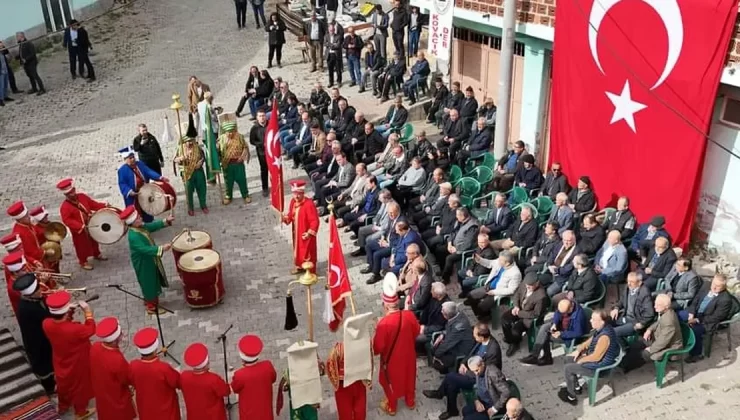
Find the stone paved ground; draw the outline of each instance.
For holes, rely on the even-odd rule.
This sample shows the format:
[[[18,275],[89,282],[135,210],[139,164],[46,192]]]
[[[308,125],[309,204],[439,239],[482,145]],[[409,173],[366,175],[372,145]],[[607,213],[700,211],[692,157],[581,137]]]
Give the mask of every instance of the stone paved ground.
[[[213,88],[217,102],[231,111],[236,105],[250,64],[265,65],[266,48],[262,32],[251,29],[241,33],[234,29],[231,2],[202,2],[195,0],[142,0],[118,16],[90,26],[93,40],[109,40],[96,43],[98,82],[90,85],[68,79],[65,54],[57,54],[45,59],[39,69],[50,90],[48,96],[26,98],[0,111],[0,144],[8,148],[2,152],[0,209],[22,197],[30,207],[44,202],[57,220],[60,197],[53,185],[62,176],[75,176],[81,190],[120,206],[121,199],[116,187],[115,170],[120,163],[113,153],[132,140],[137,122],[147,122],[156,136],[162,131],[161,118],[173,92],[184,94],[188,75],[196,74]],[[212,366],[219,373],[224,362],[216,338],[230,324],[228,365],[232,368],[238,366],[235,343],[243,333],[258,333],[266,343],[264,357],[271,359],[279,370],[285,369],[285,349],[293,342],[306,337],[305,294],[295,293],[301,326],[294,332],[283,332],[285,285],[294,278],[288,274],[291,251],[289,229],[280,227],[266,200],[256,196],[252,204],[218,205],[218,191],[209,190],[212,214],[188,217],[183,206],[176,208],[176,226],[154,235],[158,242],[167,242],[185,227],[208,231],[222,257],[227,296],[222,306],[198,311],[186,308],[171,256],[164,257],[172,285],[162,301],[176,313],[162,318],[166,340],[177,340],[172,352],[180,359],[186,345],[200,339],[211,349]],[[552,368],[523,367],[509,358],[504,363],[504,372],[519,384],[526,406],[538,419],[665,418],[737,418],[740,369],[735,350],[728,356],[724,339],[717,339],[712,359],[686,368],[686,382],[670,381],[663,390],[655,389],[651,367],[615,379],[618,396],[610,399],[608,387],[601,390],[596,408],[563,406],[554,394],[562,380],[560,358]],[[139,302],[103,285],[116,282],[137,291],[124,240],[103,250],[111,260],[97,264],[93,272],[81,272],[76,265],[70,240],[64,242],[63,271],[76,275],[71,287],[85,286],[102,297],[93,306],[98,317],[117,315],[129,337],[142,326],[156,326],[156,320],[146,316]],[[417,410],[400,409],[397,419],[434,419],[444,407],[440,402],[424,399],[419,390],[435,387],[441,379],[432,369],[419,365]],[[296,50],[287,45],[283,69],[272,72],[294,82],[291,89],[304,98],[318,75],[308,73]],[[348,259],[358,311],[380,313],[379,288],[365,285],[360,260]],[[371,98],[344,90],[344,94],[368,115],[379,115],[382,111]],[[315,314],[317,337],[322,358],[336,339]],[[321,419],[336,418],[330,385],[325,379]],[[376,409],[382,394],[377,385],[369,395],[370,420],[382,418]],[[328,236],[325,223],[319,234],[321,273],[325,270]],[[0,324],[18,333],[10,311],[5,304],[0,312]],[[259,191],[257,162],[248,164],[251,191]],[[174,153],[174,144],[165,145],[168,160]],[[181,182],[174,181],[180,198],[184,199]],[[127,344],[126,356],[135,357],[134,347]],[[10,228],[10,220],[0,222],[3,233]],[[352,251],[350,241],[345,237],[344,252]],[[248,132],[248,123],[242,119],[240,131]],[[317,294],[313,303],[319,308],[323,300]],[[288,171],[286,179],[303,175]],[[450,293],[457,295],[457,286],[451,286]]]

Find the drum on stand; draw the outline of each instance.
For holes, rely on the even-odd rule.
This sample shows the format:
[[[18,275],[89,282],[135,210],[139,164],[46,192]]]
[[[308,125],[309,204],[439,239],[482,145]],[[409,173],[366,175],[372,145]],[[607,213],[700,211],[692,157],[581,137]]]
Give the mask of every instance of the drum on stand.
[[[91,238],[100,244],[109,245],[115,243],[123,237],[127,231],[127,225],[119,218],[120,210],[108,207],[97,211],[91,216],[87,228]]]
[[[182,280],[182,273],[179,267],[179,261],[182,255],[190,251],[201,249],[212,249],[212,243],[210,235],[207,232],[185,229],[172,240],[172,252],[178,273]]]
[[[156,216],[173,209],[176,203],[176,193],[171,184],[161,181],[153,181],[143,185],[138,192],[137,200],[140,207],[144,212],[152,216]]]
[[[186,304],[193,308],[200,308],[214,306],[221,302],[224,296],[225,292],[222,275],[222,266],[219,253],[210,249],[200,249],[187,252],[180,257],[178,263],[178,268],[181,272],[181,276],[184,286]]]

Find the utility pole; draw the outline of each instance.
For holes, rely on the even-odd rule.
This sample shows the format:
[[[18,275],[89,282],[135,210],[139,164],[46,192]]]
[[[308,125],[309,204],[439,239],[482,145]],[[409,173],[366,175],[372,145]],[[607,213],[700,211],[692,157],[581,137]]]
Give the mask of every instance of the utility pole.
[[[514,53],[516,14],[517,16],[516,4],[516,0],[504,0],[504,10],[502,34],[502,43],[500,59],[499,80],[494,147],[493,151],[496,158],[504,157],[508,148],[509,132],[509,124],[511,109],[511,101]]]

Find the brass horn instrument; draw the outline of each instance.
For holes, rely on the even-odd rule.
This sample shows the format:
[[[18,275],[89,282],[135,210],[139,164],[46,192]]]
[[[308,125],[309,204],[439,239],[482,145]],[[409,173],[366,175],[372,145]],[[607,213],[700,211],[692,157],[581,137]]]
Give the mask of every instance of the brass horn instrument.
[[[71,279],[73,274],[69,273],[56,273],[45,271],[34,271],[33,273],[37,275],[41,275],[44,276],[61,278],[66,279]]]

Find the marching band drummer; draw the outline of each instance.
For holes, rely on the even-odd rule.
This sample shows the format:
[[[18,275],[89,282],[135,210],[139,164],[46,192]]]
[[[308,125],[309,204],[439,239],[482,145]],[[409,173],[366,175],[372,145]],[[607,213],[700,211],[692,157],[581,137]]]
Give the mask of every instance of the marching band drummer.
[[[163,253],[171,249],[172,243],[167,243],[160,246],[156,245],[150,234],[172,224],[175,216],[169,215],[165,220],[158,220],[145,224],[134,206],[129,206],[121,212],[120,217],[129,227],[127,234],[131,261],[145,301],[147,313],[151,315],[158,311],[163,314],[163,310],[158,307],[158,298],[162,291],[162,287],[168,287],[166,273],[161,258]]]
[[[183,166],[183,178],[186,186],[188,213],[189,217],[194,215],[194,191],[198,196],[199,205],[204,214],[208,214],[209,212],[206,201],[207,197],[207,186],[206,179],[203,167],[205,162],[205,154],[201,147],[196,143],[196,139],[188,136],[183,136],[181,140],[184,145],[182,156],[177,156],[173,161]]]
[[[65,199],[60,206],[60,214],[62,222],[70,230],[73,243],[78,260],[81,267],[86,270],[92,270],[93,266],[87,261],[92,257],[98,260],[107,260],[101,253],[97,242],[89,235],[88,226],[90,218],[94,212],[107,207],[106,203],[100,202],[92,199],[86,194],[77,192],[72,178],[67,178],[60,180],[55,187],[64,194]]]
[[[45,234],[45,229],[49,226],[50,222],[48,217],[49,215],[45,208],[45,206],[41,205],[30,210],[29,213],[31,220],[34,224],[34,228],[36,232],[37,238],[40,244],[44,244],[47,240]],[[45,268],[54,273],[59,273],[60,269],[61,254],[60,257],[57,261],[52,261],[46,258],[42,262]]]
[[[123,196],[124,202],[126,207],[134,205],[144,221],[148,223],[154,220],[153,216],[145,213],[140,209],[137,199],[139,189],[145,184],[153,180],[165,182],[169,182],[167,178],[153,171],[142,162],[137,160],[135,152],[131,146],[119,149],[119,153],[125,162],[118,170],[118,183],[120,191]]]
[[[27,209],[23,201],[17,201],[7,209],[7,214],[16,221],[12,229],[12,233],[19,236],[22,244],[24,253],[28,256],[30,260],[37,261],[42,261],[44,257],[45,253],[42,248]]]

